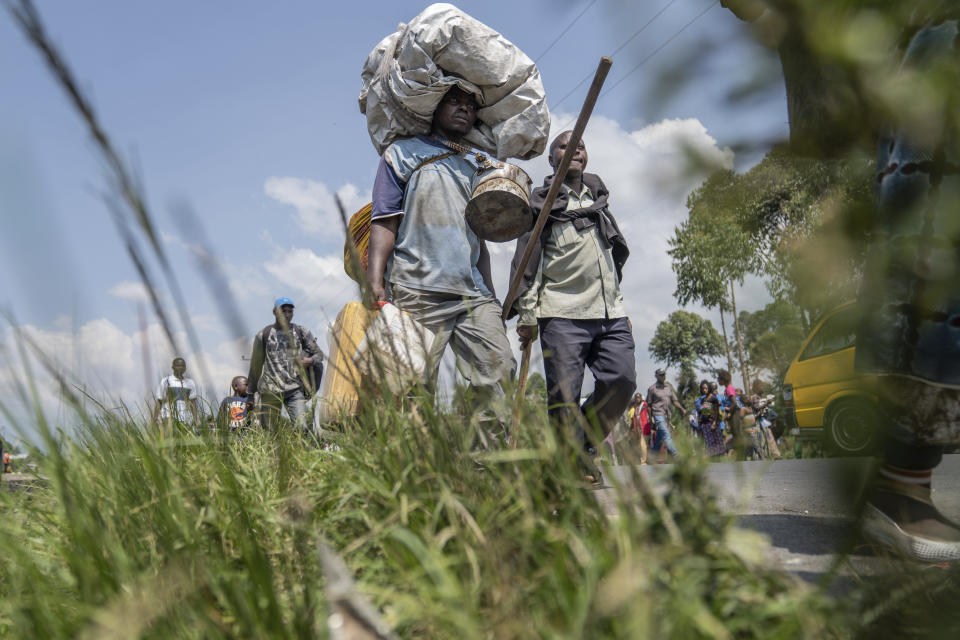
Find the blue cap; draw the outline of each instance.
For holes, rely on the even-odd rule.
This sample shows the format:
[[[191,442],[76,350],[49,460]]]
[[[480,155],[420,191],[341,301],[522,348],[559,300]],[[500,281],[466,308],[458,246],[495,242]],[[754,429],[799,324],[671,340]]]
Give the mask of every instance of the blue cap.
[[[274,309],[281,307],[285,305],[295,306],[293,301],[288,297],[280,297],[275,300],[274,305]]]

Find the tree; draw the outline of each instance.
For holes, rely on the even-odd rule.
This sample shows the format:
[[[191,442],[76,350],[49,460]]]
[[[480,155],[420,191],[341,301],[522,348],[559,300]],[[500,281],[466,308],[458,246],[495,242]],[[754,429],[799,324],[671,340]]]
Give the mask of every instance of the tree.
[[[733,171],[723,170],[714,173],[688,197],[687,205],[690,212],[688,220],[675,230],[674,238],[670,239],[672,267],[677,276],[677,288],[674,294],[682,306],[694,300],[709,308],[719,308],[724,336],[723,344],[726,351],[729,369],[734,370],[726,333],[724,311],[733,311],[735,337],[744,385],[748,384],[737,317],[734,287],[735,283],[742,285],[745,276],[751,269],[753,252],[750,235],[737,223],[736,206],[743,198],[742,185]]]
[[[740,183],[741,199],[732,213],[741,229],[750,235],[753,251],[751,271],[764,278],[769,291],[775,299],[789,298],[801,308],[801,322],[807,332],[816,320],[839,304],[853,298],[862,273],[865,245],[865,229],[872,215],[871,160],[865,153],[852,154],[842,159],[820,159],[799,157],[783,146],[770,151],[759,164],[735,179]]]
[[[689,220],[676,229],[671,250],[678,281],[676,296],[682,304],[695,299],[710,307],[714,306],[702,290],[708,289],[715,298],[722,296],[723,275],[739,283],[747,272],[763,278],[768,290],[775,299],[791,299],[801,308],[800,323],[806,332],[823,314],[854,297],[863,267],[866,233],[872,212],[871,161],[864,153],[840,159],[800,158],[783,147],[770,151],[761,162],[742,175],[729,171],[716,172],[688,197]],[[719,304],[721,311],[734,306],[733,289]],[[735,314],[735,333],[739,328],[739,314]]]
[[[758,373],[767,372],[777,380],[781,378],[792,361],[807,334],[802,326],[800,309],[794,303],[781,299],[768,304],[762,309],[752,313],[745,311],[740,313],[740,325],[743,331],[747,361],[752,370]]]
[[[710,366],[710,361],[722,354],[722,339],[710,321],[694,313],[683,310],[676,310],[664,321],[660,322],[648,346],[648,351],[657,362],[663,362],[667,367],[679,366],[680,370],[677,393],[681,396],[689,395],[691,385],[696,389],[696,365]]]

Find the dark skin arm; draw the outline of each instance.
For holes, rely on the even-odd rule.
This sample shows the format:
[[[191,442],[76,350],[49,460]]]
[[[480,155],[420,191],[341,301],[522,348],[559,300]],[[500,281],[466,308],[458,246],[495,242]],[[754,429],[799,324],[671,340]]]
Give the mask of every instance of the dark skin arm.
[[[400,222],[400,216],[393,216],[385,219],[372,221],[371,226],[368,250],[368,267],[367,276],[371,291],[371,300],[367,301],[369,307],[376,309],[379,302],[387,300],[384,278],[386,263],[395,246],[396,238]]]
[[[252,411],[255,405],[254,400],[265,357],[261,336],[259,334],[254,338],[253,348],[251,354],[251,363],[248,375],[248,392],[246,404],[248,411]]]
[[[674,395],[673,401],[673,405],[677,408],[681,410],[684,414],[686,414],[686,410],[676,397]]]

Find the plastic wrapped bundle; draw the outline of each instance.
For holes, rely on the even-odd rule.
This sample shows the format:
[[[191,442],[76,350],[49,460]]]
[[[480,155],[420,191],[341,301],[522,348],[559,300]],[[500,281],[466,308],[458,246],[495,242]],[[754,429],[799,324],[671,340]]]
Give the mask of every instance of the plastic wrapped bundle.
[[[476,96],[480,106],[476,127],[464,138],[467,143],[502,160],[509,158],[529,159],[543,153],[549,130],[549,114],[539,71],[529,57],[497,32],[450,4],[438,3],[430,6],[409,23],[381,41],[368,57],[362,71],[363,87],[359,99],[360,109],[367,117],[369,135],[379,155],[394,140],[430,131],[433,112],[448,89],[455,85]]]

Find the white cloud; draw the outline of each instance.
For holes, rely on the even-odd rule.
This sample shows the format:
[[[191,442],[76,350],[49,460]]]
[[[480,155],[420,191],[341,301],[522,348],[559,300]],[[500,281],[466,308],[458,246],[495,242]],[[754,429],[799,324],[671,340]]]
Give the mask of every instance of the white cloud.
[[[324,183],[302,178],[290,177],[270,177],[265,181],[264,190],[266,195],[282,203],[293,206],[296,210],[295,221],[304,231],[322,236],[343,238],[343,224],[332,193]],[[346,184],[337,191],[349,217],[370,200],[370,191],[362,192],[353,184]]]
[[[35,345],[44,353],[43,358],[52,364],[57,375],[110,409],[125,404],[136,416],[142,412],[161,378],[170,373],[170,364],[175,356],[184,356],[188,365],[187,375],[199,384],[204,402],[214,406],[226,392],[233,375],[246,374],[248,365],[240,356],[249,354],[250,343],[247,338],[219,344],[211,350],[174,353],[160,325],[156,323],[149,324],[143,332],[126,333],[107,319],[101,318],[90,321],[74,330],[59,328],[48,330],[29,325],[10,328],[0,339],[0,353],[5,355],[0,364],[0,403],[18,419],[30,438],[36,433],[28,398],[23,397],[16,391],[18,382],[26,384],[30,376],[38,391],[38,398],[48,420],[52,420],[55,427],[69,428],[74,422],[71,410],[65,404],[54,376],[44,367],[28,343]],[[26,364],[19,357],[19,345],[28,353]],[[185,335],[177,334],[180,344],[186,344]]]
[[[122,281],[108,289],[108,294],[117,298],[133,302],[138,302],[147,303],[150,299],[149,294],[144,286],[142,282],[126,281]]]
[[[348,277],[344,270],[342,252],[321,256],[309,249],[292,248],[287,250],[277,249],[273,258],[264,264],[264,268],[280,285],[275,295],[289,295],[296,303],[297,322],[309,328],[316,334],[321,346],[326,343],[326,331],[342,307],[349,301],[359,299],[358,285]]]
[[[342,279],[347,281],[343,266],[343,259],[340,253],[320,257],[310,249],[293,248],[287,251],[278,253],[275,257],[264,264],[265,269],[280,283],[286,287],[302,293],[313,295]]]

